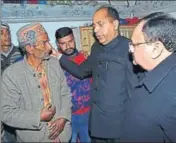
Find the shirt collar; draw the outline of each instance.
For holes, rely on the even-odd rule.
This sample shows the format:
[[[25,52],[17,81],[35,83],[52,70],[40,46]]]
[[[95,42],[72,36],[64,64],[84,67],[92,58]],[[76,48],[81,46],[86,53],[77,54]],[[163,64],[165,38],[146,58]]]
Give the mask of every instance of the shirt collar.
[[[32,68],[33,67],[28,64],[26,54],[23,59],[23,61],[22,61],[25,66],[27,70],[28,71],[33,73],[35,70]]]
[[[112,48],[116,48],[117,45],[120,40],[118,39],[120,39],[120,35],[117,35],[114,39],[107,44],[102,46],[104,47],[104,48],[108,50],[111,48],[112,50]]]
[[[27,71],[31,73],[31,71],[34,75],[36,73],[35,69],[28,63],[26,55],[25,55],[23,59],[23,61],[22,61],[25,66],[27,70]],[[46,63],[45,67],[46,65],[46,70],[48,66],[47,65]],[[47,59],[46,62],[47,63]]]
[[[161,84],[161,81],[165,78],[172,68],[176,66],[176,54],[174,53],[168,57],[163,61],[154,69],[151,71],[147,72],[145,77],[140,83],[140,84],[144,84],[149,92],[151,92],[157,87],[160,82]]]

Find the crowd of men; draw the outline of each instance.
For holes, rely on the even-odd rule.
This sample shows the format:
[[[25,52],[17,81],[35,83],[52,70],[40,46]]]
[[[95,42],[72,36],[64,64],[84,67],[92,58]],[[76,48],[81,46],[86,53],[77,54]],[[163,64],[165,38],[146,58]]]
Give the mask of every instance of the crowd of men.
[[[93,45],[89,57],[77,50],[73,30],[68,27],[63,27],[56,30],[55,35],[57,50],[51,46],[48,35],[44,27],[39,23],[33,23],[25,25],[17,31],[17,35],[19,47],[12,46],[10,32],[10,27],[6,23],[1,23],[1,60],[2,80],[1,93],[2,131],[2,142],[93,142],[97,143],[101,142],[105,143],[114,142],[175,142],[176,124],[176,90],[175,85],[176,61],[176,18],[164,12],[156,12],[148,15],[141,19],[135,28],[131,40],[120,35],[119,28],[119,15],[116,9],[108,5],[98,8],[95,12],[92,19],[94,33],[96,41]]]

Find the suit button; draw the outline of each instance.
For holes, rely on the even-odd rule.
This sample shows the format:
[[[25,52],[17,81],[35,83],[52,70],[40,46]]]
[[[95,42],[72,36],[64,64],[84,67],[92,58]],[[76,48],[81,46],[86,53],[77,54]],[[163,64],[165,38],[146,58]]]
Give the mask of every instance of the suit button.
[[[39,86],[38,84],[38,88],[41,88],[40,84]]]
[[[93,88],[97,91],[98,91],[98,88],[97,87]]]
[[[97,74],[97,78],[101,77],[99,76],[101,75]]]

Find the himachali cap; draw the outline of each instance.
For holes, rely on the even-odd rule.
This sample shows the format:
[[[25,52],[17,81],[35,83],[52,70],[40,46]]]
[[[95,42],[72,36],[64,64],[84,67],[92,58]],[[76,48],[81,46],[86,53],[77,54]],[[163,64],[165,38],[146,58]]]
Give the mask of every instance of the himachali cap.
[[[43,26],[39,23],[32,23],[34,24],[29,24],[24,26],[18,30],[17,35],[18,39],[21,44],[29,44],[39,42],[46,39],[43,39],[47,37],[48,38],[47,32],[45,30]],[[47,36],[43,36],[46,35],[47,35]]]

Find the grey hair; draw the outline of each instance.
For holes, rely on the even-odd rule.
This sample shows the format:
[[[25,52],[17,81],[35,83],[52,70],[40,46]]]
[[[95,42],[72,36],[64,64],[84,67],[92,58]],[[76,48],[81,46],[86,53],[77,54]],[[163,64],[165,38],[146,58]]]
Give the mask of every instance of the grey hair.
[[[10,27],[7,23],[1,22],[1,28],[7,28],[10,32]]]
[[[171,52],[175,52],[176,50],[176,18],[169,14],[160,12],[161,13],[153,13],[143,18],[144,22],[145,22],[143,28],[142,27],[142,31],[144,34],[145,40],[150,42],[159,41],[164,45],[167,50]]]

